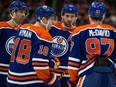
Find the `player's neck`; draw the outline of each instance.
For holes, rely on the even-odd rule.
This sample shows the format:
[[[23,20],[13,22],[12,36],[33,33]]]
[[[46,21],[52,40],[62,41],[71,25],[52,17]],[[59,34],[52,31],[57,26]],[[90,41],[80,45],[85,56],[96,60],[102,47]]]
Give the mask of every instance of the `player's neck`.
[[[100,21],[91,21],[90,24],[102,24],[102,22]]]
[[[20,24],[17,23],[12,19],[7,22],[7,23],[14,27],[16,27],[20,25]]]
[[[46,30],[46,27],[39,22],[36,22],[36,23],[32,25],[40,27]]]
[[[10,26],[12,26],[14,30],[18,30],[21,25],[22,24],[18,24],[12,19],[7,22]]]

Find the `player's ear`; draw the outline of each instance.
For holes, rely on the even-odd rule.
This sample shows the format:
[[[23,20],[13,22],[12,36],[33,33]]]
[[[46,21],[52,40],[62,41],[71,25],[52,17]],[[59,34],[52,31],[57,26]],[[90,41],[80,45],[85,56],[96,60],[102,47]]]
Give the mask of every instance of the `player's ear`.
[[[77,20],[77,17],[74,18]]]
[[[42,22],[46,24],[47,23],[47,19],[44,17],[42,17]]]
[[[15,13],[13,10],[10,14],[11,17],[14,18],[13,16]]]

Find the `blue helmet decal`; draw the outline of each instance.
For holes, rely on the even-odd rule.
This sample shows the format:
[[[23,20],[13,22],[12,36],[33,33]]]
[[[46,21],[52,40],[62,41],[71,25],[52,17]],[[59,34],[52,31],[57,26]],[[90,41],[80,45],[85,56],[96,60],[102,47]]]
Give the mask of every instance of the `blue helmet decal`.
[[[76,6],[71,4],[65,4],[61,11],[61,15],[64,15],[64,13],[73,13],[77,15],[78,14],[78,10]]]
[[[88,12],[91,17],[99,18],[103,18],[104,14],[105,16],[106,11],[106,7],[104,3],[102,2],[93,2],[90,6]]]
[[[13,11],[22,10],[26,10],[24,11],[29,12],[29,10],[26,4],[23,2],[16,0],[17,1],[13,1],[10,6],[10,13]]]
[[[40,6],[36,9],[35,14],[36,14],[36,18],[37,20],[41,20],[43,16],[44,17],[46,17],[44,18],[49,19],[50,16],[55,16],[56,13],[55,13],[54,9],[45,5],[44,6]]]

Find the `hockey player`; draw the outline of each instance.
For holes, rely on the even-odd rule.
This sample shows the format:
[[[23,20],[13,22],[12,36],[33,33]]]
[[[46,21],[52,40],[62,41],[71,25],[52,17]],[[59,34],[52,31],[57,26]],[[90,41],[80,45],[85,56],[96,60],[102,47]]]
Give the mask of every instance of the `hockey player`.
[[[103,24],[102,23],[103,19],[105,18],[106,8],[103,2],[93,2],[90,6],[88,11],[90,24],[78,27],[74,30],[74,32],[72,36],[72,49],[70,53],[68,64],[68,71],[70,75],[69,86],[70,87],[114,87],[114,77],[113,73],[114,67],[114,63],[116,59],[116,44],[115,46],[116,40],[116,32],[115,28],[109,25]]]
[[[45,30],[50,27],[54,21],[54,19],[55,13],[53,9],[47,6],[41,6],[37,8],[36,13],[36,19],[37,19],[35,24],[34,25],[30,24],[26,24],[22,25],[17,34],[15,40],[14,48],[12,52],[11,62],[10,65],[10,69],[8,74],[7,83],[7,87],[45,87],[48,85],[51,87],[59,87],[60,84],[57,78],[56,74],[52,73],[50,73],[48,64],[50,56],[52,42],[52,38],[48,32]]]
[[[69,4],[65,4],[63,8],[62,9],[61,14],[62,20],[61,22],[57,22],[57,23],[53,25],[49,31],[50,34],[52,35],[53,41],[51,54],[59,59],[60,63],[60,65],[58,69],[57,64],[54,68],[51,67],[51,71],[55,72],[59,78],[61,85],[61,87],[68,87],[67,82],[69,78],[69,75],[67,73],[68,60],[70,45],[71,45],[70,42],[71,44],[70,40],[70,36],[75,27],[75,25],[77,17],[78,12],[77,11],[77,7],[74,5]],[[57,68],[57,69],[53,69],[55,68]]]
[[[0,22],[0,87],[6,87],[6,77],[8,73],[10,59],[11,57],[11,52],[13,48],[14,44],[14,38],[16,33],[19,28],[19,27],[26,18],[28,14],[28,9],[27,5],[23,2],[17,1],[13,1],[15,2],[12,2],[9,9],[10,9],[10,11],[11,19],[9,21],[5,22]]]

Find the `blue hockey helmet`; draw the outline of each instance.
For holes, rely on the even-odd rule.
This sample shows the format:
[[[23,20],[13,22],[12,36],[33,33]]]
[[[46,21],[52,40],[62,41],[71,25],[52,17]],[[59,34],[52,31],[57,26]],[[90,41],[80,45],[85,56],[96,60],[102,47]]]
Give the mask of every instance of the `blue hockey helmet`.
[[[90,6],[88,12],[91,17],[99,18],[103,18],[104,14],[105,16],[106,11],[106,7],[104,3],[102,2],[93,2]]]
[[[36,10],[35,12],[36,16],[37,21],[38,20],[41,20],[43,16],[44,17],[47,19],[51,18],[49,17],[51,16],[55,16],[56,13],[55,13],[54,9],[48,6],[44,5],[43,6],[39,6]]]
[[[78,10],[76,6],[71,4],[65,4],[61,11],[61,15],[64,15],[64,13],[73,13],[77,15],[78,14]]]
[[[12,11],[23,10],[25,10],[27,13],[28,15],[29,11],[29,10],[26,4],[25,3],[18,0],[14,1],[13,1],[10,6],[10,13],[12,13]]]

